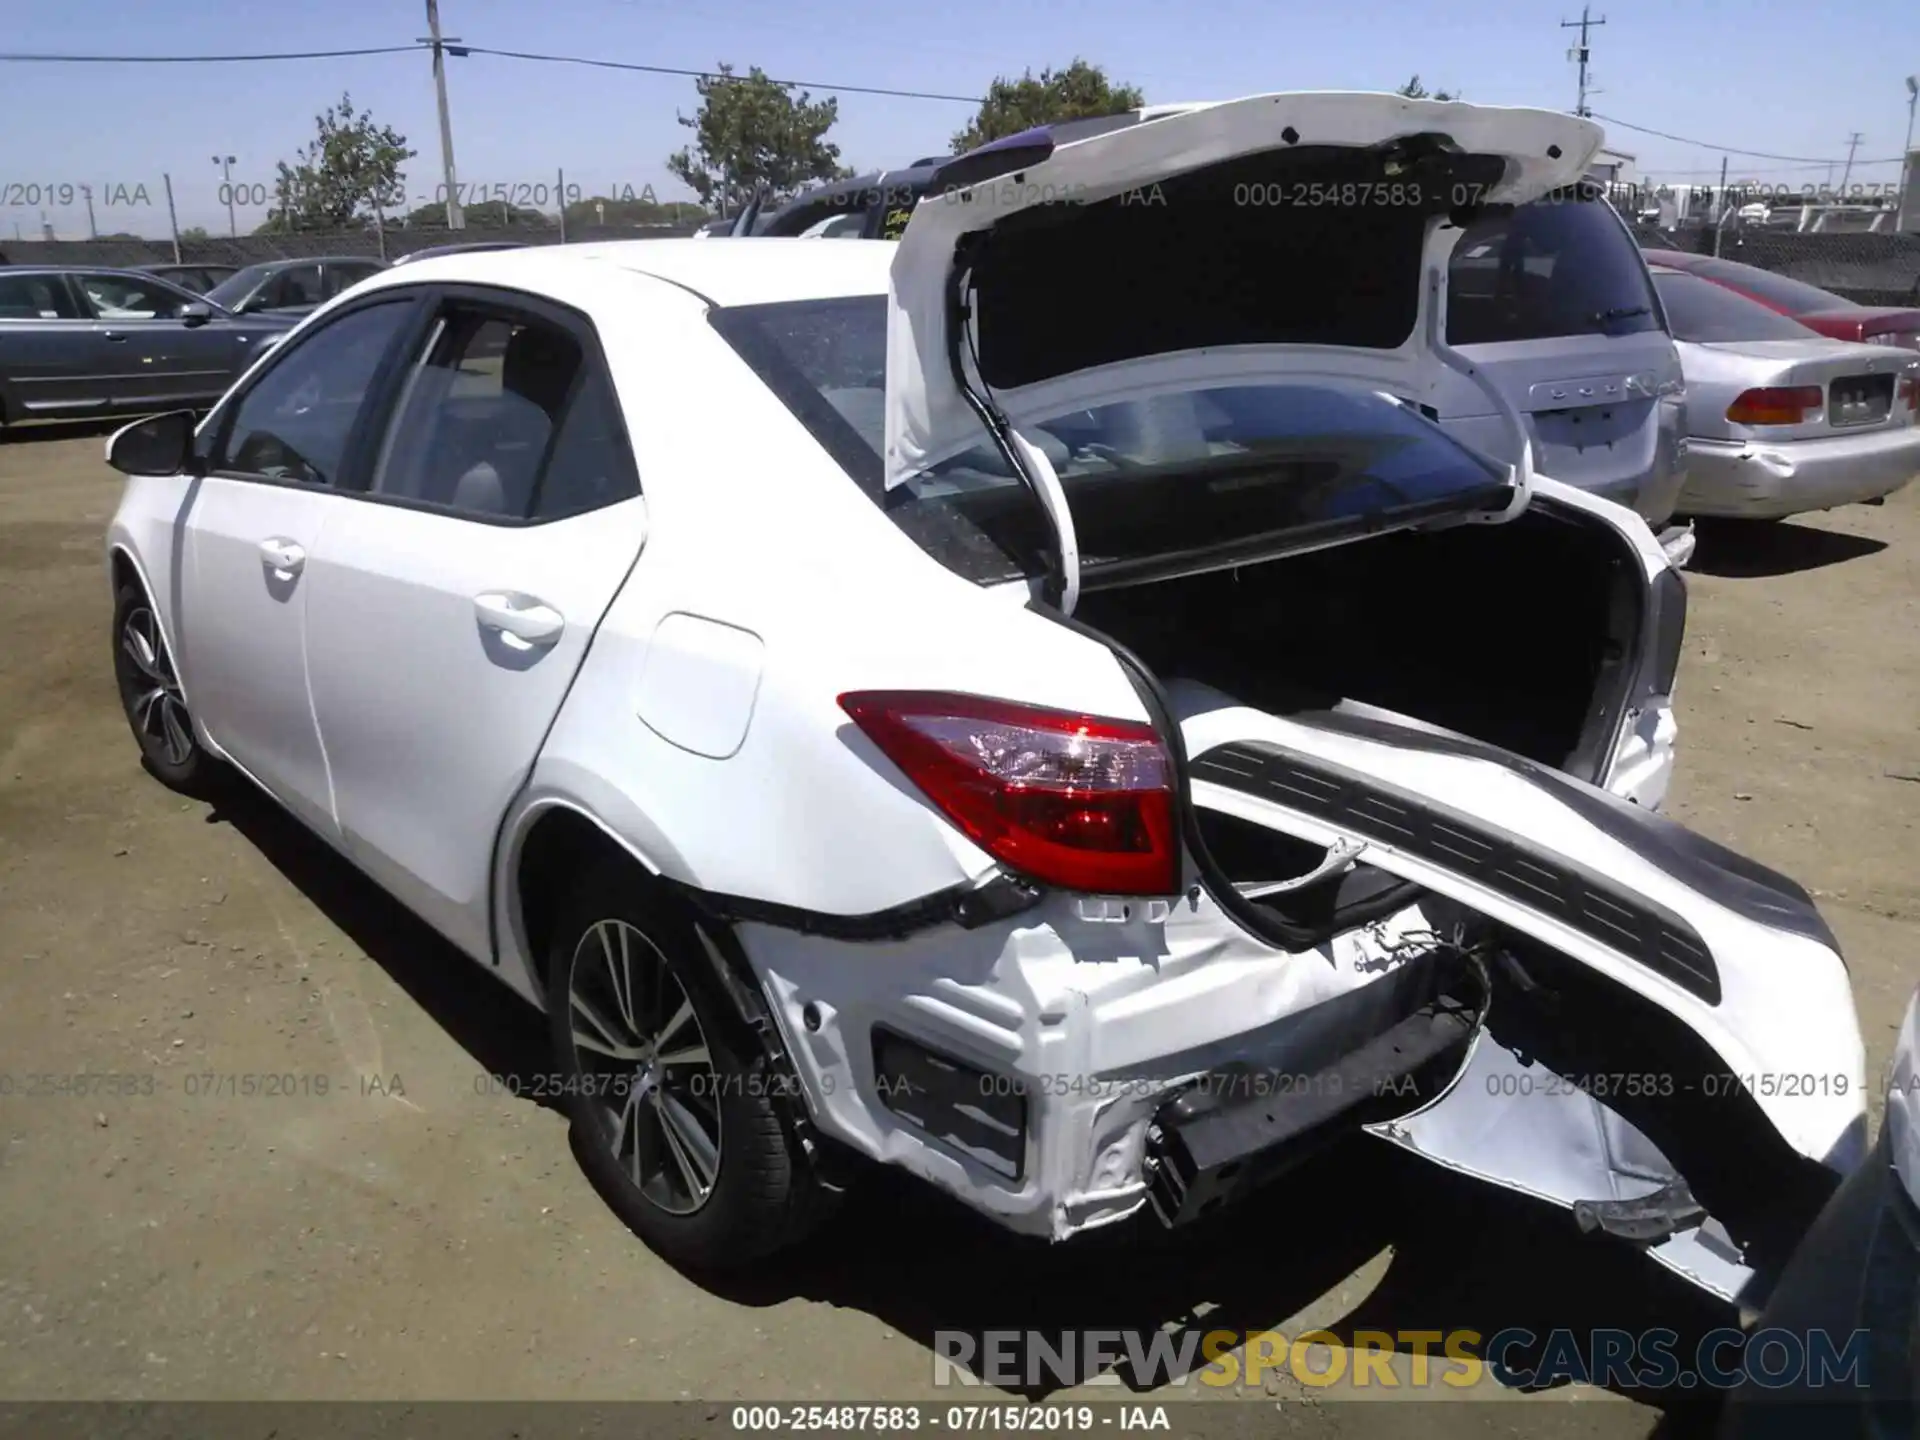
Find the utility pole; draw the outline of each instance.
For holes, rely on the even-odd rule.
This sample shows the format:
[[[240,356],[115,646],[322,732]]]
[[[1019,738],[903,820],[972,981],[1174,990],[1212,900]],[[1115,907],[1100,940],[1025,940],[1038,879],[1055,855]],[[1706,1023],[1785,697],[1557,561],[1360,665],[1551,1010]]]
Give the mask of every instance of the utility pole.
[[[223,192],[229,213],[230,229],[230,237],[237,237],[237,223],[235,217],[234,202],[230,174],[230,168],[237,158],[230,155],[224,157],[217,155],[213,157],[213,163],[222,166],[223,178]]]
[[[91,184],[83,184],[81,188],[85,197],[88,216],[89,230],[89,238],[98,239],[98,234],[93,203],[92,188]]]
[[[1855,153],[1862,136],[1860,132],[1851,132],[1849,146],[1849,153],[1843,173],[1840,185],[1840,195],[1843,200],[1846,194],[1846,189]]]
[[[1579,45],[1569,52],[1569,57],[1578,61],[1578,99],[1575,115],[1585,118],[1590,115],[1587,103],[1589,87],[1589,75],[1588,70],[1590,57],[1589,28],[1606,24],[1605,18],[1591,19],[1589,6],[1584,5],[1580,21],[1561,21],[1561,28],[1578,28],[1580,32]]]
[[[432,46],[433,73],[436,87],[445,191],[445,203],[448,226],[452,230],[464,229],[464,220],[458,194],[445,74],[444,59],[451,43],[441,35],[437,0],[425,0],[430,36],[422,38]],[[452,54],[465,55],[464,50],[453,48]]]
[[[1914,183],[1914,168],[1911,161],[1916,102],[1920,102],[1920,76],[1911,75],[1905,78],[1905,85],[1909,95],[1909,119],[1902,157],[1901,184],[1896,222],[1896,233],[1905,233],[1908,217],[1908,197]]]

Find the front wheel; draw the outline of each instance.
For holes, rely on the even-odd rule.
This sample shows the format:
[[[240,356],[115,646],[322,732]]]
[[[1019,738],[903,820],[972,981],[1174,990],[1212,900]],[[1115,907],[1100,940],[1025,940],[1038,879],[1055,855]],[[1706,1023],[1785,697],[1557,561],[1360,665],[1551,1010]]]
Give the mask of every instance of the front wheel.
[[[212,778],[217,762],[199,744],[166,640],[150,600],[136,583],[127,583],[116,593],[113,623],[115,676],[123,708],[148,770],[169,787],[190,795],[203,790]]]
[[[821,1193],[780,1111],[779,1085],[716,979],[692,922],[661,901],[635,867],[617,862],[600,865],[582,879],[566,907],[549,956],[548,1005],[550,1032],[579,1160],[610,1207],[656,1251],[673,1263],[696,1269],[733,1268],[761,1258],[801,1238],[819,1212]]]

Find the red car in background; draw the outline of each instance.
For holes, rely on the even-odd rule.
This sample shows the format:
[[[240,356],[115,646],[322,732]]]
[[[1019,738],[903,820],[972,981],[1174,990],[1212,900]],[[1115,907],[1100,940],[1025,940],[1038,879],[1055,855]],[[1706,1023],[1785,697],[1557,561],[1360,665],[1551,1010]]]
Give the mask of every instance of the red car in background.
[[[1648,263],[1685,271],[1739,293],[1824,335],[1840,340],[1892,345],[1920,351],[1920,307],[1861,305],[1806,283],[1736,261],[1672,250],[1647,249],[1644,253]]]

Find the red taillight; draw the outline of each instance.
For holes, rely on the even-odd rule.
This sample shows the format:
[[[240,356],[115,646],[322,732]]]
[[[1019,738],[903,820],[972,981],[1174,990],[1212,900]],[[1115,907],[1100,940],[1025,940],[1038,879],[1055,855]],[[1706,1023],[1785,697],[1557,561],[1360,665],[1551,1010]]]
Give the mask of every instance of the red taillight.
[[[1781,387],[1749,389],[1743,393],[1727,408],[1726,417],[1731,422],[1748,425],[1795,425],[1816,417],[1824,404],[1824,393],[1819,385],[1785,388]]]
[[[1165,895],[1177,891],[1179,845],[1175,830],[1171,759],[1153,729],[1147,724],[1031,707],[980,697],[933,691],[845,693],[838,702],[856,724],[944,814],[980,847],[1013,870],[1062,889],[1099,893]]]
[[[1920,375],[1907,374],[1900,379],[1898,390],[1898,397],[1901,404],[1910,411],[1920,413]]]

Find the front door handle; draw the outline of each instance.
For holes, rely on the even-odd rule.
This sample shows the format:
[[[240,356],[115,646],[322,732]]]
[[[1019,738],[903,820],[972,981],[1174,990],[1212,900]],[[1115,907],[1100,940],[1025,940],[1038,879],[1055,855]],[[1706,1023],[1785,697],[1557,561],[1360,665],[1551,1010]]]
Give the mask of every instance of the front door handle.
[[[487,592],[473,597],[478,622],[483,629],[499,632],[528,646],[553,644],[565,629],[565,620],[561,613],[537,598],[512,592]]]
[[[108,330],[102,332],[102,338],[107,341],[112,342],[121,343],[125,342],[128,338],[127,334]]]
[[[301,573],[304,565],[305,551],[300,545],[280,537],[274,537],[261,541],[258,548],[264,564],[278,576],[293,577]]]

